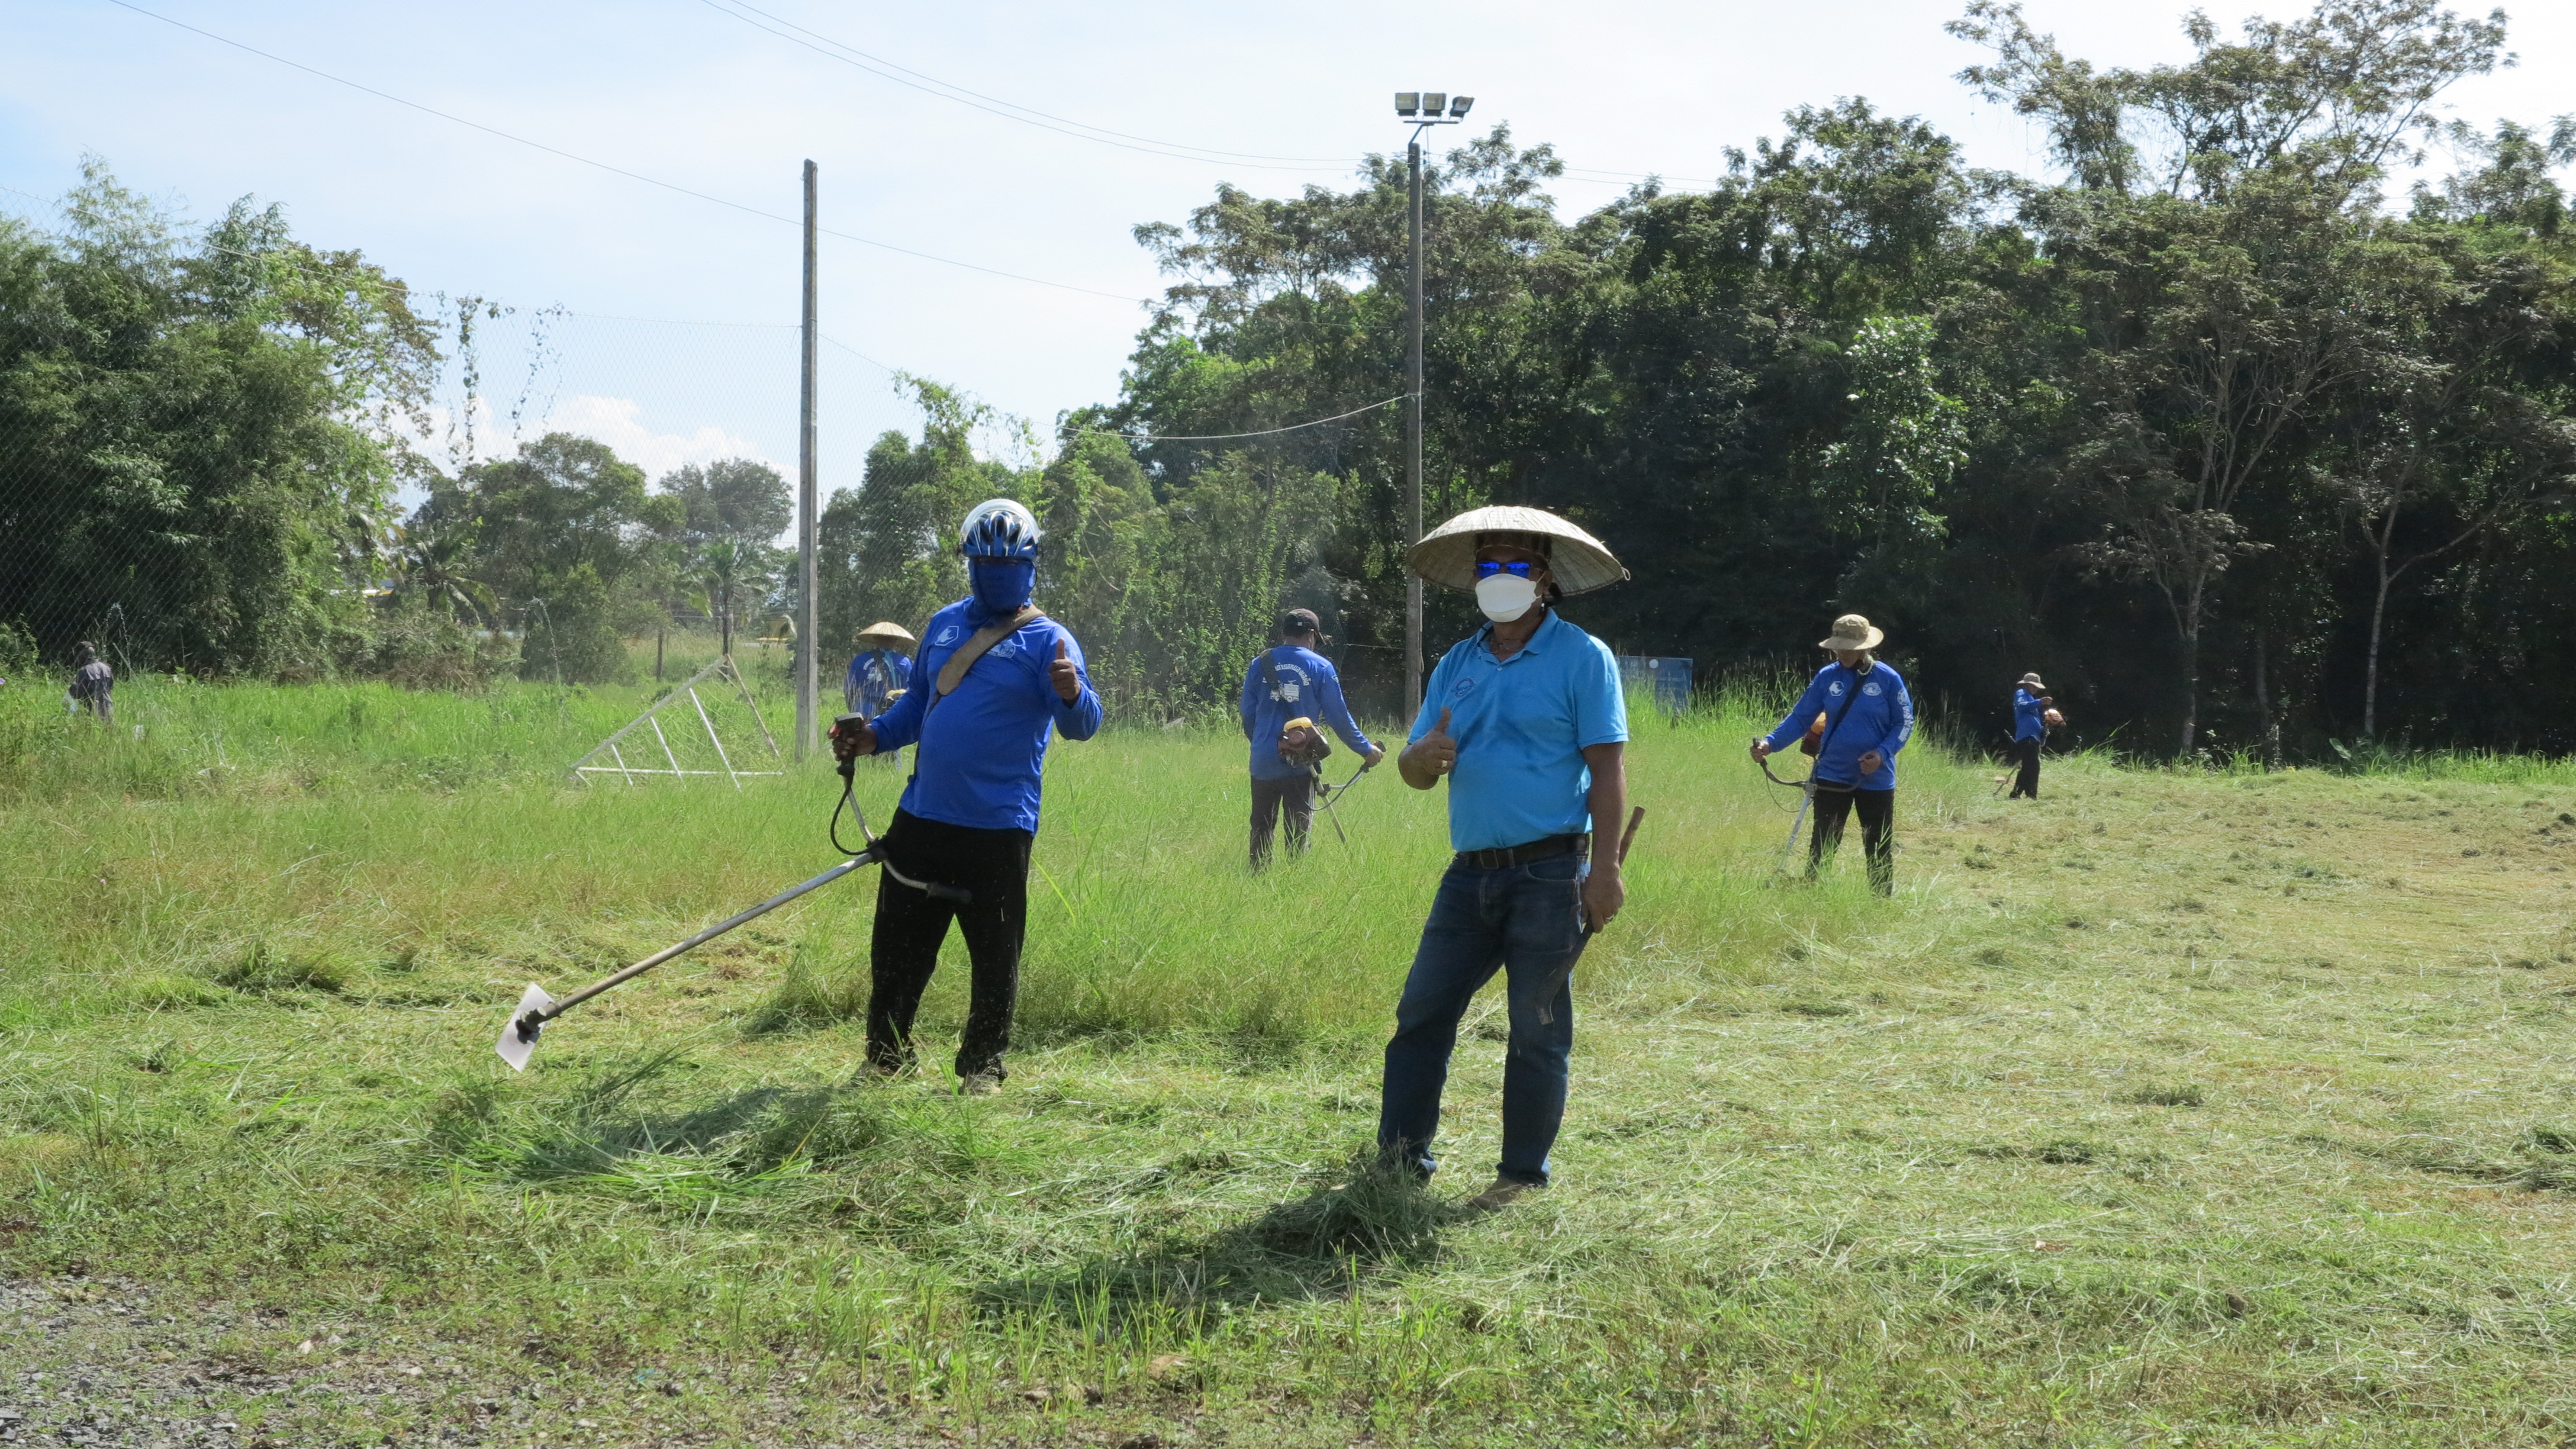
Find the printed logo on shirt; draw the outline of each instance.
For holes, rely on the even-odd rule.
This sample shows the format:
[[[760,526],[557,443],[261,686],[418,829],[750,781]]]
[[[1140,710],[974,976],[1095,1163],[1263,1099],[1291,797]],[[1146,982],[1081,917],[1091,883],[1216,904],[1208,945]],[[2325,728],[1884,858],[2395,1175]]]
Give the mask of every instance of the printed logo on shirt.
[[[992,657],[1004,659],[1015,657],[1022,652],[1019,640],[1014,636],[1003,640],[993,646],[989,652]]]
[[[1829,695],[1838,696],[1844,692],[1846,685],[1841,681],[1834,681],[1829,686]]]
[[[945,645],[953,643],[962,636],[958,626],[953,624],[943,628],[931,642],[935,645]]]
[[[1881,688],[1878,684],[1872,683],[1863,686],[1862,693],[1867,696],[1876,697],[1881,695]]]
[[[1453,687],[1451,692],[1453,696],[1462,698],[1473,690],[1477,685],[1477,680],[1471,676],[1460,678]]]

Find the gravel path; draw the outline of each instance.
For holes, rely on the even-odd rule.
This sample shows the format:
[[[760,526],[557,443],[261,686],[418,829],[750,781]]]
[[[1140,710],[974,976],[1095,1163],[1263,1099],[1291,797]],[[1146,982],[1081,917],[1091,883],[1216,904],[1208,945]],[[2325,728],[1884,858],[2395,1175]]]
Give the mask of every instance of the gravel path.
[[[800,1395],[791,1383],[685,1385],[648,1369],[609,1384],[576,1368],[511,1358],[525,1373],[467,1364],[435,1343],[409,1342],[380,1327],[342,1320],[294,1320],[281,1309],[248,1309],[123,1280],[68,1276],[35,1281],[0,1279],[0,1445],[71,1445],[118,1449],[336,1449],[360,1445],[842,1445],[865,1449],[941,1443],[953,1437],[888,1432],[891,1407]]]

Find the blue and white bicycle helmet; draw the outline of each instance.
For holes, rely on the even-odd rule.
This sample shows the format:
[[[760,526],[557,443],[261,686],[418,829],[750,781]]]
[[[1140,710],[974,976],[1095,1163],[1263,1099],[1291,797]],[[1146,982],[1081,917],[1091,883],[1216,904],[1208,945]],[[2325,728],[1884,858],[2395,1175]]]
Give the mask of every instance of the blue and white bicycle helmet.
[[[1036,560],[1041,533],[1034,517],[1021,503],[1002,497],[978,504],[966,517],[960,531],[959,551],[968,558]]]

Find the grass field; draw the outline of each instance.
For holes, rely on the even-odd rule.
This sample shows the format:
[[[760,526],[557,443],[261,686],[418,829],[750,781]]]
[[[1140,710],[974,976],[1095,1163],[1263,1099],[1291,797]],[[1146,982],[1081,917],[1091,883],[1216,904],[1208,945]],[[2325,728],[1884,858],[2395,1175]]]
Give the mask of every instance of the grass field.
[[[1000,1097],[960,1101],[935,1077],[853,1087],[872,884],[826,892],[566,1018],[522,1079],[490,1050],[522,984],[575,985],[825,865],[831,774],[568,787],[560,767],[651,697],[650,687],[440,697],[362,686],[224,689],[130,682],[116,736],[65,725],[50,698],[0,692],[0,1409],[0,1434],[79,1426],[95,1442],[1303,1444],[2561,1444],[2576,1436],[2576,1115],[2567,1069],[2576,770],[2524,761],[2411,762],[2408,774],[2180,773],[2061,763],[2036,807],[1996,799],[1990,769],[1919,746],[1905,758],[1899,898],[1875,901],[1847,869],[1813,890],[1767,883],[1788,803],[1741,758],[1742,710],[1639,721],[1631,781],[1651,813],[1630,870],[1631,905],[1579,974],[1575,1090],[1552,1188],[1495,1215],[1466,1213],[1494,1153],[1501,1020],[1481,1001],[1452,1080],[1442,1179],[1424,1193],[1368,1171],[1378,1049],[1446,844],[1441,800],[1372,777],[1308,857],[1255,880],[1242,872],[1243,744],[1192,730],[1117,729],[1053,755],[1013,1078]],[[963,1011],[957,970],[924,1009],[932,1062]],[[881,824],[900,775],[869,768],[861,792]]]

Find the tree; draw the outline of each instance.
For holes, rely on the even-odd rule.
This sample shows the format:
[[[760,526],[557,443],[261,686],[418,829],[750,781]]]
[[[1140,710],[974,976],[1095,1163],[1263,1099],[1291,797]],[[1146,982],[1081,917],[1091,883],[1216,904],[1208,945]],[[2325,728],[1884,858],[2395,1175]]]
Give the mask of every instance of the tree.
[[[955,551],[955,531],[968,509],[990,497],[1034,497],[1034,478],[976,455],[973,443],[977,430],[1009,422],[972,397],[928,380],[906,377],[925,416],[919,445],[889,430],[870,448],[859,488],[836,490],[817,525],[818,623],[822,639],[844,644],[855,630],[881,618],[918,628],[930,613],[965,594],[964,568]]]
[[[406,431],[420,431],[435,343],[403,285],[353,251],[321,251],[294,239],[280,210],[238,201],[196,241],[183,240],[176,219],[124,188],[95,160],[63,202],[64,228],[54,234],[0,218],[0,619],[23,620],[46,652],[58,654],[112,610],[127,622],[126,650],[141,660],[205,670],[307,675],[332,671],[367,627],[360,589],[372,583],[395,478],[411,463]]]
[[[1962,70],[1960,80],[2048,126],[2055,155],[2082,188],[2127,196],[2148,190],[2172,197],[2224,198],[2240,180],[2294,170],[2339,203],[2374,185],[2393,159],[2414,159],[2414,147],[2439,128],[2432,104],[2451,84],[2506,64],[2504,12],[2466,20],[2431,0],[2323,0],[2309,16],[2293,21],[2246,20],[2241,42],[2224,43],[2207,15],[2193,10],[2184,22],[2196,56],[2186,65],[2102,70],[2064,56],[2051,37],[2032,32],[2017,0],[1973,0],[1949,32],[1993,50],[1995,60]]]
[[[475,623],[497,617],[500,608],[491,590],[471,574],[479,529],[475,524],[431,514],[395,531],[389,560],[391,587],[398,597],[421,597],[436,607],[443,619],[453,619],[455,607],[462,605]]]
[[[731,537],[719,537],[700,550],[697,557],[697,579],[702,583],[717,619],[722,653],[730,656],[739,607],[747,602],[756,605],[772,575],[767,558],[761,549]]]
[[[1839,531],[1868,537],[1871,551],[1854,569],[1870,566],[1878,574],[1924,574],[1930,564],[1923,552],[1943,536],[1947,523],[1933,508],[1965,458],[1964,404],[1941,391],[1931,355],[1934,329],[1928,317],[1881,317],[1866,319],[1848,350],[1855,408],[1839,440],[1825,448],[1822,477],[1827,511]]]
[[[771,467],[752,459],[734,458],[704,464],[687,464],[665,475],[657,485],[660,492],[679,499],[685,507],[684,534],[692,546],[720,536],[769,547],[793,520],[793,501],[786,480]]]
[[[2576,421],[2567,416],[2565,383],[2554,364],[2569,338],[2570,279],[2521,255],[2483,256],[2453,238],[2433,237],[2418,244],[2426,262],[2422,294],[2399,314],[2405,348],[2355,397],[2344,421],[2345,448],[2336,482],[2368,551],[2372,571],[2361,737],[2377,735],[2382,651],[2391,592],[2403,576],[2566,499],[2576,475]],[[2525,194],[2497,197],[2511,219],[2530,224]]]

